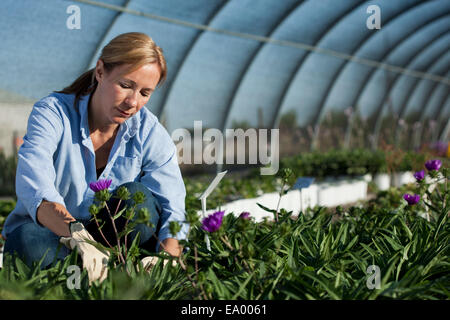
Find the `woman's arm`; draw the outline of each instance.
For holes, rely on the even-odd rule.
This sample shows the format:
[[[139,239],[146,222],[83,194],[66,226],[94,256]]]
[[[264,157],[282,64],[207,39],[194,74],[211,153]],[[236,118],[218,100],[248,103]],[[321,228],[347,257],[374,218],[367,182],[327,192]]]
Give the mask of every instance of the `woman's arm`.
[[[58,112],[53,100],[48,99],[47,102],[41,100],[34,105],[28,120],[27,132],[24,137],[24,141],[19,150],[16,177],[16,192],[17,196],[23,203],[34,222],[39,223],[37,219],[38,208],[41,208],[41,222],[45,227],[52,215],[59,216],[56,212],[63,213],[70,216],[65,208],[64,200],[55,187],[56,172],[53,163],[53,156],[56,151],[64,129],[62,123],[62,119]],[[53,232],[65,234],[67,232],[60,223],[55,223]],[[49,212],[54,212],[54,214],[49,214]]]
[[[168,238],[164,240],[163,239],[162,244],[160,250],[160,251],[163,250],[169,253],[170,255],[178,257],[181,255],[182,249],[180,245],[178,240],[174,238]]]
[[[50,230],[54,233],[59,236],[66,237],[70,237],[71,235],[69,227],[69,223],[75,220],[64,206],[58,203],[45,200],[43,200],[37,210],[36,217],[37,221],[42,225]]]
[[[189,225],[186,221],[185,212],[185,200],[186,192],[183,179],[177,161],[176,148],[172,140],[162,125],[157,122],[151,129],[143,142],[142,167],[143,174],[140,178],[140,182],[144,184],[153,194],[161,206],[162,211],[160,215],[161,226],[158,235],[158,237],[165,248],[161,248],[173,255],[179,255],[181,251],[178,241],[187,238]],[[176,235],[172,235],[169,226],[172,221],[178,222],[182,229]],[[157,245],[157,251],[161,250],[159,243]]]

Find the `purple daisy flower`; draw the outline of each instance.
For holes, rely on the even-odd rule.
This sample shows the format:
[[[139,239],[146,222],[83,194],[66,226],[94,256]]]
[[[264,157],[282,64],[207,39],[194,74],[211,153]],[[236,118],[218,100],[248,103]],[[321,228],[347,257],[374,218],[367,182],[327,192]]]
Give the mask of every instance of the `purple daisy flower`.
[[[420,199],[420,195],[415,194],[413,195],[408,194],[404,194],[403,198],[407,201],[409,205],[414,205],[418,203]]]
[[[112,182],[112,180],[108,179],[102,179],[95,182],[91,182],[89,185],[90,189],[94,191],[94,192],[98,192],[102,190],[108,189]]]
[[[424,179],[425,175],[425,171],[424,170],[420,170],[422,171],[419,171],[415,173],[414,172],[414,176],[418,182],[419,181],[420,181]]]
[[[250,219],[250,213],[248,212],[243,212],[239,215],[239,219],[240,218],[248,220]]]
[[[440,160],[436,159],[432,160],[430,160],[426,161],[425,166],[429,172],[434,170],[438,171],[440,168],[442,164],[442,162]]]
[[[224,214],[224,211],[217,211],[202,220],[202,229],[211,233],[216,231],[221,227]]]

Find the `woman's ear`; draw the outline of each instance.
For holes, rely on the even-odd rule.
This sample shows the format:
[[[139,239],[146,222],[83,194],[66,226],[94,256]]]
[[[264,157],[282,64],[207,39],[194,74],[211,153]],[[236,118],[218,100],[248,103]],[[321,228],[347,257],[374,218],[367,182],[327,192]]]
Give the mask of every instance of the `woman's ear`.
[[[98,59],[95,70],[95,75],[97,82],[99,82],[100,83],[103,78],[104,74],[104,65],[102,60],[100,59]]]

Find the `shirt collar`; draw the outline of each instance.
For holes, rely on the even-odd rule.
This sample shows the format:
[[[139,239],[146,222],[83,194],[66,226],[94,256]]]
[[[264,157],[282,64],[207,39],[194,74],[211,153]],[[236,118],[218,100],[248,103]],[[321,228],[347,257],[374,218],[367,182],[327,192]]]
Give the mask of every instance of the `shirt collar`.
[[[88,138],[90,133],[89,129],[88,118],[88,106],[91,94],[81,96],[78,105],[79,110],[80,114],[80,126],[81,134],[84,139]],[[130,118],[127,119],[124,123],[120,125],[119,131],[125,131],[123,136],[125,140],[127,140],[132,137],[136,134],[139,128],[140,124],[140,111]]]

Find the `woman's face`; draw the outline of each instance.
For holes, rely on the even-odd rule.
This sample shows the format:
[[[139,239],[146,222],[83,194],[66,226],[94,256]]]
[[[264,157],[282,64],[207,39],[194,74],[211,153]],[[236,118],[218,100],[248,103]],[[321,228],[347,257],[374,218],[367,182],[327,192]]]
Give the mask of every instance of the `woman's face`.
[[[112,124],[120,124],[138,112],[149,100],[152,93],[155,89],[160,78],[160,69],[157,63],[147,64],[132,72],[126,73],[130,66],[128,65],[121,65],[114,68],[109,72],[106,72],[103,66],[103,62],[99,59],[96,69],[96,76],[98,83],[96,93],[98,92],[98,100],[99,108],[104,116],[105,125]]]

